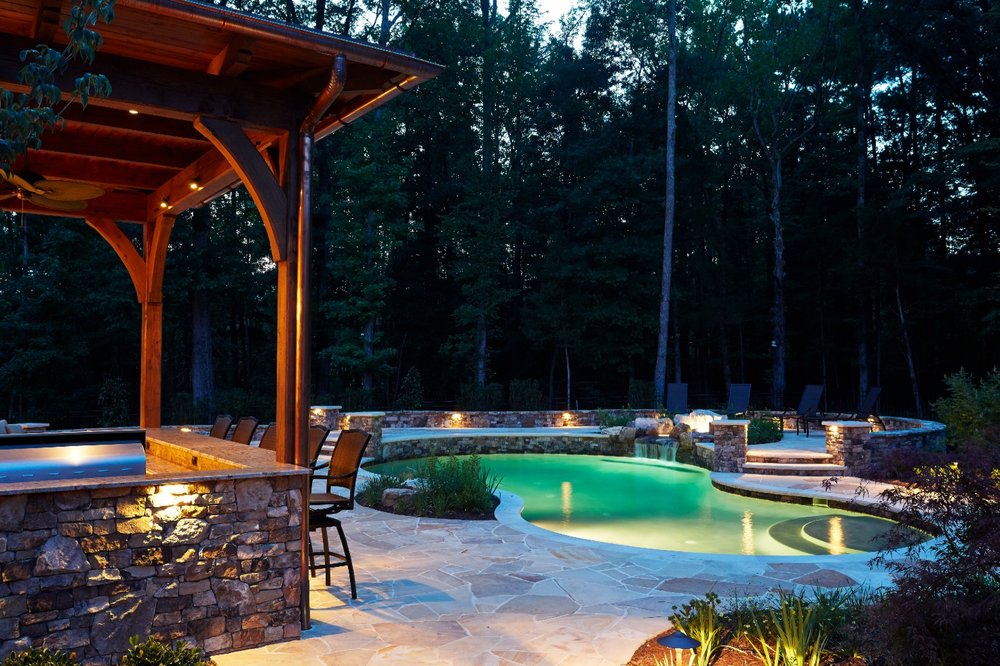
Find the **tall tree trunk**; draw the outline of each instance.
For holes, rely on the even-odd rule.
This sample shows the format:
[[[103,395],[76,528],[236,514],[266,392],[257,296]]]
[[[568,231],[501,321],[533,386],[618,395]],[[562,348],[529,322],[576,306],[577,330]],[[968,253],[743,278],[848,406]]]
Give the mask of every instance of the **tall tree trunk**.
[[[564,346],[564,350],[566,374],[566,410],[572,410],[571,395],[571,372],[570,359],[568,350],[568,346]]]
[[[192,320],[191,367],[192,397],[197,420],[210,420],[215,411],[214,396],[215,391],[211,325],[210,294],[202,281],[195,281],[191,296]],[[208,233],[210,222],[210,209],[206,206],[193,210],[192,219],[193,243],[196,257],[203,265],[208,255]]]
[[[784,283],[785,278],[783,226],[781,214],[782,170],[782,156],[773,154],[770,159],[771,173],[771,208],[770,215],[773,227],[774,239],[774,262],[773,277],[774,293],[773,297],[772,380],[772,406],[775,410],[784,408],[786,383],[785,370],[785,339],[786,335],[785,314]]]
[[[673,241],[675,214],[675,181],[676,105],[676,70],[677,50],[676,27],[676,0],[670,0],[668,7],[668,38],[669,36],[666,142],[665,173],[665,208],[662,263],[661,270],[661,293],[656,358],[654,374],[654,398],[656,407],[662,406],[665,393],[667,366],[667,353],[670,318]]]
[[[859,44],[855,102],[856,160],[856,233],[858,245],[856,256],[855,279],[858,317],[857,336],[857,353],[859,402],[865,398],[869,388],[869,350],[871,307],[869,292],[870,286],[867,276],[865,245],[866,173],[867,169],[867,127],[866,112],[869,103],[870,91],[869,77],[866,64],[866,42],[863,20],[863,0],[854,0],[854,15]]]
[[[897,309],[900,322],[903,346],[911,382],[917,417],[921,419],[923,415],[922,406],[922,400],[920,394],[919,385],[912,350],[909,339],[905,316],[901,298],[898,280],[897,281],[895,292]]]

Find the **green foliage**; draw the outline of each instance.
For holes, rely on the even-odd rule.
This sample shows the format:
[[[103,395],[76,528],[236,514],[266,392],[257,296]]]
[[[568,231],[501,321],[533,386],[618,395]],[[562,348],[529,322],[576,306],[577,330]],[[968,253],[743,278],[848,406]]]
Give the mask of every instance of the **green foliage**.
[[[766,613],[752,613],[752,630],[749,636],[753,651],[766,666],[819,666],[828,635],[819,622],[816,607],[809,604],[799,595],[781,592],[776,607]]]
[[[600,409],[597,414],[598,425],[603,428],[626,426],[634,419],[629,412],[617,410],[606,410]]]
[[[98,399],[101,410],[101,416],[97,424],[102,427],[118,427],[128,425],[129,421],[129,392],[124,382],[118,376],[106,379],[101,388]]]
[[[509,383],[509,396],[508,407],[512,410],[519,411],[538,410],[544,407],[544,398],[538,380],[531,379],[523,380],[514,379]]]
[[[673,607],[673,614],[669,617],[670,621],[678,630],[701,643],[695,652],[694,658],[691,663],[692,666],[709,666],[714,660],[717,653],[721,650],[724,628],[719,610],[719,596],[710,592],[702,599],[695,599],[690,602],[679,607]]]
[[[627,406],[631,409],[648,409],[655,406],[655,390],[654,383],[650,381],[640,380],[632,378],[629,382],[627,396]]]
[[[419,370],[415,367],[411,367],[403,378],[396,398],[395,405],[397,409],[408,410],[419,410],[423,405],[424,400],[422,379]]]
[[[412,500],[414,509],[418,515],[432,515],[440,517],[450,513],[490,513],[493,508],[493,497],[501,480],[481,467],[479,456],[474,455],[466,458],[451,456],[442,460],[434,456],[417,467],[415,475],[421,482]]]
[[[772,418],[752,418],[748,427],[748,445],[760,444],[780,441],[783,437],[782,427],[780,419]]]
[[[482,410],[489,411],[501,409],[503,405],[503,386],[495,383],[489,383],[482,385],[473,382],[462,384],[457,401],[458,408],[465,410]]]
[[[406,477],[400,475],[382,474],[377,474],[370,477],[366,477],[364,484],[357,492],[357,498],[360,503],[366,506],[373,507],[379,506],[384,491],[388,489],[405,487]]]
[[[65,71],[71,61],[79,59],[90,65],[102,42],[100,34],[91,28],[101,21],[109,24],[114,18],[114,0],[77,0],[70,9],[70,16],[64,27],[68,40],[67,44],[60,52],[43,44],[21,52],[20,59],[24,64],[18,74],[19,81],[29,87],[28,91],[15,94],[0,87],[0,170],[10,171],[12,163],[29,148],[41,148],[43,132],[60,126],[61,115],[72,102],[61,102],[62,91],[56,83],[56,75]],[[104,75],[86,73],[76,78],[70,94],[86,108],[91,95],[104,96],[110,93],[110,83]]]
[[[74,666],[79,663],[76,659],[74,653],[68,654],[58,650],[54,651],[47,648],[32,648],[26,651],[13,652],[4,659],[1,666]]]
[[[212,666],[213,662],[205,657],[201,649],[178,642],[167,644],[151,637],[142,642],[137,635],[130,639],[130,648],[123,657],[121,662],[122,666]]]
[[[963,370],[945,378],[946,396],[937,401],[934,405],[938,415],[948,426],[946,433],[949,443],[953,447],[960,447],[976,441],[983,442],[989,428],[1000,425],[1000,370],[994,369],[977,386],[971,374]]]

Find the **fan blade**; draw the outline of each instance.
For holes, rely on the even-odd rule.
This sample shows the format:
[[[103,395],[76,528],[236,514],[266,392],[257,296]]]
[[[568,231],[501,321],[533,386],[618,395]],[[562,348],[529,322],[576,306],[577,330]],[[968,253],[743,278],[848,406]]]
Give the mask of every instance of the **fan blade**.
[[[96,186],[85,183],[74,181],[48,180],[41,180],[35,184],[38,189],[34,192],[52,200],[65,202],[76,201],[83,201],[96,198],[105,194],[104,190]]]
[[[16,197],[16,193],[7,193],[9,194],[4,194],[0,195],[0,201]]]
[[[34,194],[42,194],[41,190],[37,189],[35,185],[31,184],[28,180],[12,172],[7,172],[0,170],[0,177],[1,177],[8,182],[18,188]]]
[[[62,201],[56,200],[37,194],[33,194],[27,199],[32,203],[41,207],[60,211],[75,212],[84,210],[88,207],[84,201]]]

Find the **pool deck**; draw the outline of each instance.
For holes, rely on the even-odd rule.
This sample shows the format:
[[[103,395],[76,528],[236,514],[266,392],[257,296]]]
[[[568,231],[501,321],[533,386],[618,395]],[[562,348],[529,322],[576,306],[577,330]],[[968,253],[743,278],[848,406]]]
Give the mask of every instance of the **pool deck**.
[[[778,588],[835,587],[860,584],[876,587],[890,583],[886,571],[869,568],[870,555],[791,557],[699,554],[650,550],[590,542],[545,531],[520,519],[521,503],[517,497],[504,492],[496,521],[463,521],[396,516],[359,506],[343,518],[356,567],[359,599],[351,601],[344,569],[335,570],[334,586],[326,588],[321,575],[312,579],[311,600],[313,627],[297,641],[214,657],[219,666],[261,666],[283,659],[294,659],[297,666],[371,664],[528,664],[617,665],[625,663],[647,638],[667,628],[672,607],[713,590],[725,598],[733,593],[760,594]],[[718,476],[727,483],[819,497],[852,498],[860,479],[844,478],[828,493],[818,479],[736,474]],[[809,441],[783,444],[817,450],[824,440],[812,436]],[[868,487],[869,497],[878,493],[878,487]]]

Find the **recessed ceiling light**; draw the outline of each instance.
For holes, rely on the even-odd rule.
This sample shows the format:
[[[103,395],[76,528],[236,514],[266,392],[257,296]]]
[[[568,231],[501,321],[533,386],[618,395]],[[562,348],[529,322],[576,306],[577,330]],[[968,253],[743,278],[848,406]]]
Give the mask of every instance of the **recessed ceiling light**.
[[[138,115],[139,113],[140,112],[136,109],[128,109],[128,113],[131,115]]]

